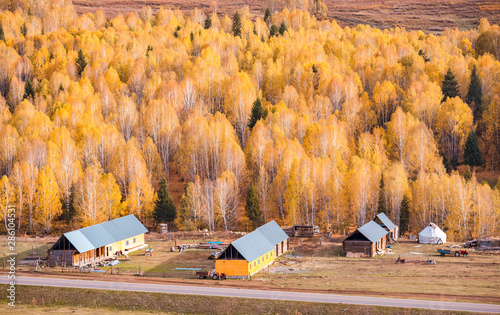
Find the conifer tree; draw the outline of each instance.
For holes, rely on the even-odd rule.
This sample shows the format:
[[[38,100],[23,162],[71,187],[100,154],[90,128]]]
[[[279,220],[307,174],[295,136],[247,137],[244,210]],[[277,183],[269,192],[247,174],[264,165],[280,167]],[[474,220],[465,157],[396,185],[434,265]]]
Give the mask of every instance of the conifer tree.
[[[442,82],[442,89],[443,97],[442,102],[446,101],[447,98],[453,98],[460,95],[459,94],[458,83],[454,75],[451,70],[451,68],[449,68]]]
[[[288,32],[287,27],[284,21],[283,21],[280,26],[279,31],[280,35],[283,35],[287,30]]]
[[[212,24],[211,17],[209,16],[208,15],[204,23],[204,29],[208,29],[210,28]]]
[[[235,37],[237,36],[241,37],[242,35],[242,23],[240,14],[237,11],[234,15],[233,20],[232,30]]]
[[[474,119],[478,120],[477,119],[481,117],[483,111],[482,104],[482,92],[481,83],[480,79],[478,75],[476,66],[474,65],[472,70],[470,79],[470,83],[468,87],[468,91],[466,97],[466,103],[471,106],[474,102]]]
[[[32,83],[28,80],[25,85],[25,90],[24,94],[23,99],[29,99],[33,100],[35,95],[35,91],[34,91]]]
[[[410,201],[409,197],[405,194],[401,203],[400,214],[400,222],[399,226],[400,234],[402,235],[406,233],[408,231],[410,214]]]
[[[382,174],[380,181],[379,191],[378,208],[378,213],[383,213],[388,214],[387,211],[387,204],[385,194],[385,187],[383,175]]]
[[[27,35],[27,27],[25,22],[21,27],[20,32],[21,30],[22,35],[25,36]]]
[[[259,202],[258,198],[257,193],[252,182],[251,181],[250,186],[250,187],[247,193],[246,199],[245,212],[246,215],[253,224],[253,229],[256,229],[262,222],[263,217],[260,208]]]
[[[78,75],[79,75],[80,77],[84,70],[87,65],[87,61],[85,56],[82,50],[81,49],[78,51],[78,55],[75,61],[77,68]]]
[[[483,162],[480,149],[479,150],[478,140],[476,134],[474,130],[471,130],[466,141],[464,151],[464,163],[468,165],[473,168],[475,166],[479,166],[483,164]]]
[[[5,41],[5,35],[3,27],[3,25],[0,21],[0,41]]]
[[[256,123],[262,118],[263,118],[264,112],[262,105],[261,99],[259,97],[254,101],[251,113],[251,116],[248,125],[249,129],[252,130]]]
[[[267,23],[270,18],[271,20],[271,14],[269,8],[266,8],[266,9],[264,17],[264,21]]]
[[[272,38],[270,37],[277,36],[279,34],[279,30],[277,26],[276,25],[272,25],[270,29],[270,33],[269,37]]]
[[[168,188],[166,179],[163,177],[158,194],[157,199],[155,203],[153,215],[156,221],[160,223],[171,223],[176,219],[177,215],[177,211],[172,197]]]

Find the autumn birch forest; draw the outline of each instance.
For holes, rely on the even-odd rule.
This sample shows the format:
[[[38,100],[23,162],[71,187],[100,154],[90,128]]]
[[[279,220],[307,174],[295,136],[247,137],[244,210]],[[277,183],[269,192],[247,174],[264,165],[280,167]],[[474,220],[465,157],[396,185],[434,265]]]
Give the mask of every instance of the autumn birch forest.
[[[315,0],[304,10],[291,10],[269,11],[263,16],[251,16],[247,8],[242,8],[233,16],[218,16],[215,5],[185,14],[174,8],[143,8],[141,12],[107,18],[102,11],[77,15],[70,0],[0,0],[0,218],[7,224],[7,206],[16,205],[18,231],[34,234],[54,233],[90,225],[132,213],[153,230],[158,222],[154,213],[162,180],[170,187],[181,184],[184,194],[176,200],[176,217],[171,226],[181,230],[246,230],[274,219],[281,225],[316,224],[323,230],[343,234],[371,220],[381,210],[400,226],[401,232],[415,234],[432,221],[442,227],[453,241],[499,235],[500,186],[479,180],[477,173],[500,174],[500,27],[478,17],[478,27],[470,30],[446,30],[441,36],[397,28],[382,30],[363,25],[351,29],[324,18],[322,1]],[[249,200],[258,200],[252,211],[245,210]]]

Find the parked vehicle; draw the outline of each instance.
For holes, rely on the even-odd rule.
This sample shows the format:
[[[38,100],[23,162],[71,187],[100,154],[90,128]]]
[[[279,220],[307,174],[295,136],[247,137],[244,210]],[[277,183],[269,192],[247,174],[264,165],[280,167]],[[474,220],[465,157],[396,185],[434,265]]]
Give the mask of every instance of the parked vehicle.
[[[469,253],[468,251],[464,249],[462,249],[454,251],[454,256],[457,257],[461,256],[466,257]],[[452,250],[450,249],[437,249],[437,252],[440,253],[441,256],[445,256],[447,254],[451,254],[452,252]]]
[[[226,275],[225,273],[215,272],[215,270],[210,270],[212,271],[197,271],[196,274],[201,279],[211,278],[214,280],[224,280],[226,279]]]

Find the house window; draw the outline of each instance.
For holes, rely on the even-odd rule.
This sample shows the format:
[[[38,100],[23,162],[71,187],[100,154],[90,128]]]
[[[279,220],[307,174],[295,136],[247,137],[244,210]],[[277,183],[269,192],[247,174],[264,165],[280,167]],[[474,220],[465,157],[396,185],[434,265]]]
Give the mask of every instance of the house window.
[[[112,252],[112,246],[109,246],[109,251]]]
[[[130,245],[129,244],[129,240],[126,241],[126,246]]]
[[[254,267],[256,267],[256,262],[254,260]]]
[[[268,254],[266,254],[266,261],[268,258]]]
[[[136,241],[136,238],[133,238],[133,242],[135,245]]]
[[[260,259],[258,259],[258,263],[260,266]]]

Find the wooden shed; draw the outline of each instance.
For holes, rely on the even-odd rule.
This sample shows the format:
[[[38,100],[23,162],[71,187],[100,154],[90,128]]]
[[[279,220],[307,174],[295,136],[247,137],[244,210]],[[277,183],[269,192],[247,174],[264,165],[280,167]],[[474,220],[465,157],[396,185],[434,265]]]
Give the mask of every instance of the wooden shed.
[[[382,227],[388,231],[387,238],[388,241],[393,240],[397,241],[399,232],[398,226],[397,226],[388,218],[386,214],[382,212],[377,215],[374,220],[376,222]]]
[[[370,221],[353,232],[343,241],[343,254],[347,256],[372,257],[376,255],[378,250],[386,249],[387,243],[386,235],[389,233],[374,221]]]
[[[50,266],[75,266],[79,267],[99,262],[114,256],[120,251],[125,252],[144,245],[144,234],[149,232],[133,214],[123,217],[63,234],[48,252],[48,260]]]
[[[273,262],[275,258],[288,250],[288,237],[275,221],[271,221],[252,232],[232,242],[217,259],[215,263],[215,268],[216,272],[225,273],[228,278],[248,278],[265,267]]]

